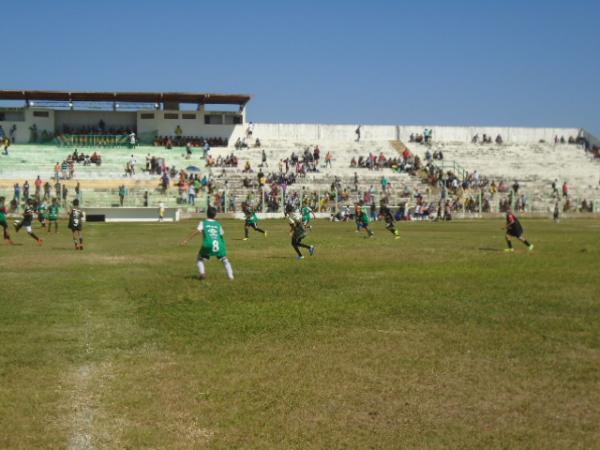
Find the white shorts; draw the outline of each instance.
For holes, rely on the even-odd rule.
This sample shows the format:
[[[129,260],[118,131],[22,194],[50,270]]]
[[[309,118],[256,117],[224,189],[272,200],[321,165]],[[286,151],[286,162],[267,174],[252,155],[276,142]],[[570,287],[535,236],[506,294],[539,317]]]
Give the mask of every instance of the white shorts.
[[[32,233],[32,226],[30,225],[31,226],[26,226],[25,228],[27,232],[28,233]]]

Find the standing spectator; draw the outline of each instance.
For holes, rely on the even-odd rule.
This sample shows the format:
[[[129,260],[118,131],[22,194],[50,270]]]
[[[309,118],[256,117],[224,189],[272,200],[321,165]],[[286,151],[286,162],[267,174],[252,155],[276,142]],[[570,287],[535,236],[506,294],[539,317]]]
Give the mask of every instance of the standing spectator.
[[[65,207],[69,206],[67,205],[68,187],[65,185],[63,185],[62,188],[62,196],[64,208]]]
[[[332,167],[332,162],[333,156],[331,151],[328,151],[325,158],[325,167],[333,168]]]
[[[74,176],[75,167],[75,163],[73,159],[72,159],[68,162],[69,170],[69,179],[72,179]]]
[[[39,202],[41,198],[41,190],[43,183],[39,175],[38,175],[34,183],[35,189],[35,200]]]
[[[82,200],[81,197],[80,183],[78,180],[75,187],[75,193],[76,199],[77,199],[80,204]]]
[[[62,163],[61,166],[61,175],[63,179],[64,180],[68,179],[67,178],[68,165],[65,159]]]
[[[54,167],[54,172],[56,181],[58,182],[59,180],[61,170],[61,166],[60,165],[57,161]]]
[[[135,170],[136,160],[133,154],[132,153],[130,160],[130,175],[135,175]]]
[[[265,151],[263,148],[261,158],[261,167],[268,167],[267,158],[267,156]]]
[[[57,181],[54,187],[55,189],[55,197],[59,199],[61,198],[62,188],[61,190],[61,185],[59,181]]]
[[[23,193],[24,201],[27,202],[29,198],[29,184],[27,180],[26,180],[23,185]]]
[[[143,200],[144,207],[148,207],[149,194],[147,189],[144,191]]]
[[[125,195],[125,187],[123,184],[119,186],[118,191],[120,206],[123,207]]]
[[[134,149],[136,147],[137,143],[136,136],[135,132],[132,131],[128,136],[129,140],[129,147],[130,149]]]
[[[563,198],[568,197],[569,189],[567,182],[565,181],[562,186],[562,188]]]
[[[21,193],[21,188],[19,184],[20,183],[15,183],[14,188],[13,186],[14,192],[13,197],[14,199],[17,203],[18,204],[20,203]]]
[[[190,182],[188,189],[188,203],[191,205],[195,205],[196,191],[193,184],[191,183]]]
[[[316,145],[314,150],[313,153],[314,162],[315,166],[315,170],[317,170],[319,166],[320,156],[320,150],[318,145]]]
[[[176,128],[175,130],[175,134],[177,138],[181,138],[181,137],[183,133],[182,129],[179,124]]]
[[[356,138],[356,142],[359,142],[361,137],[361,129],[362,125],[358,125],[358,126],[355,131]]]
[[[46,181],[43,187],[44,193],[43,199],[46,200],[47,200],[50,198],[50,194],[51,186],[49,182],[47,181]]]
[[[204,140],[203,151],[203,158],[206,159],[207,159],[208,154],[210,149],[210,146],[207,140]]]

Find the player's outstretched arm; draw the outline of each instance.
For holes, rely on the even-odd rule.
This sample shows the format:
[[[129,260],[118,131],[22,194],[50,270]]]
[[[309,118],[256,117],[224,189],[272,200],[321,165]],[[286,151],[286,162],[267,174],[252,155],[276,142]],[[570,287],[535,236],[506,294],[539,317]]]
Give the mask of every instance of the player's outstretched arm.
[[[196,228],[190,235],[190,236],[182,241],[181,241],[180,245],[187,245],[188,242],[194,237],[198,234],[200,234],[200,230],[199,232]]]

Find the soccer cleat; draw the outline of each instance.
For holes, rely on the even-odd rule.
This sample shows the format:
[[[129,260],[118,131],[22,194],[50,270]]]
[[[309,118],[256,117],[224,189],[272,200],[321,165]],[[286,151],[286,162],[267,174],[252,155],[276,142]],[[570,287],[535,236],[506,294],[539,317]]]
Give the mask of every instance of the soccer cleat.
[[[264,233],[264,237],[267,238],[268,233],[266,230]]]
[[[395,236],[396,241],[398,239],[400,239],[400,237],[397,233]]]
[[[249,239],[246,237],[241,240],[246,241]]]
[[[314,247],[316,246],[310,246],[309,251],[310,256],[314,256],[316,248]]]
[[[532,243],[528,248],[529,251],[532,251],[534,249],[534,245]]]
[[[514,252],[514,248],[506,248],[505,250],[504,248],[504,252],[509,253],[510,253]]]
[[[299,260],[303,260],[304,258],[304,256],[297,256],[296,259]]]
[[[83,250],[84,249],[83,245],[80,245],[79,248],[79,250]]]
[[[40,246],[42,245],[44,241],[41,239],[39,239],[36,241],[39,246]]]

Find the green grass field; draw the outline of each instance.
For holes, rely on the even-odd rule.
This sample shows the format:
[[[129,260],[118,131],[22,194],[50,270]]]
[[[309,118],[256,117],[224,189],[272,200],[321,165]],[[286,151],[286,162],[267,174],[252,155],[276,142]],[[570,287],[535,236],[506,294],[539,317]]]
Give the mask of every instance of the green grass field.
[[[377,223],[372,241],[356,234],[352,225],[318,221],[307,242],[317,244],[317,255],[296,262],[284,221],[262,221],[270,233],[267,239],[255,233],[243,243],[241,221],[224,221],[229,252],[237,280],[228,282],[221,262],[207,263],[208,280],[198,281],[195,260],[200,238],[183,247],[177,244],[196,226],[196,220],[173,224],[85,224],[86,251],[75,252],[63,222],[59,235],[49,235],[41,248],[22,231],[12,235],[19,245],[0,247],[0,447],[10,449],[53,448],[474,448],[591,448],[600,446],[600,220],[580,219],[555,225],[547,220],[524,220],[524,228],[536,247],[531,254],[518,242],[515,254],[505,254],[501,220],[400,224],[401,239],[396,240]]]

